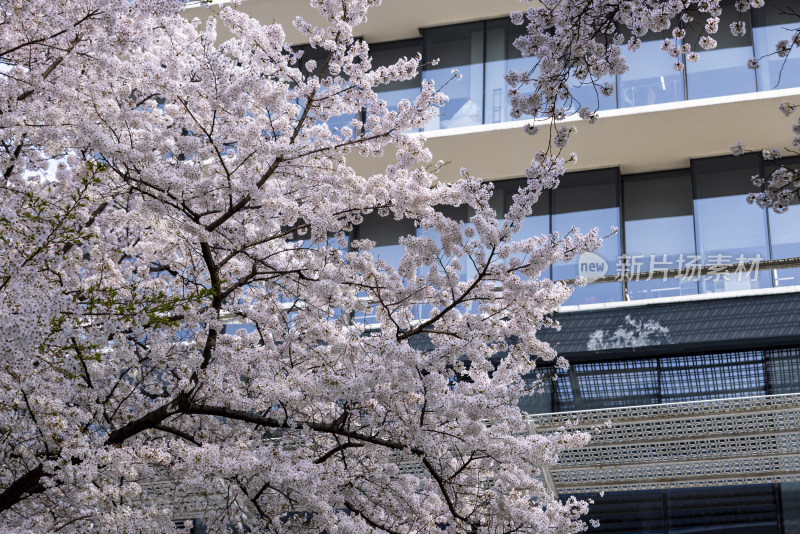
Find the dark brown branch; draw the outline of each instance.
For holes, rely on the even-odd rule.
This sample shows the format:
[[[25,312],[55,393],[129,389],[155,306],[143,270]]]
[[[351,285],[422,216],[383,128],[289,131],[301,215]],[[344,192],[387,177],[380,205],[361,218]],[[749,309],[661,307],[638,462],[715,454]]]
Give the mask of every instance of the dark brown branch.
[[[352,439],[386,447],[393,450],[408,451],[422,457],[426,453],[419,447],[410,447],[406,444],[346,429],[336,422],[329,423],[309,422],[303,422],[292,425],[276,419],[259,415],[255,413],[219,406],[204,405],[191,403],[181,407],[180,412],[185,414],[208,415],[227,418],[273,428],[291,428],[298,429],[307,428],[317,432],[347,437]]]
[[[77,35],[72,41],[66,50],[66,54],[55,59],[51,65],[46,69],[42,75],[42,80],[46,80],[52,73],[63,61],[65,56],[71,52],[74,48],[81,40],[81,36]],[[15,99],[18,101],[23,101],[35,93],[35,89],[29,89],[21,94]]]
[[[459,514],[452,499],[447,491],[446,482],[427,458],[423,457],[422,462],[439,487],[440,491],[444,498],[450,512],[453,517],[462,521],[468,524],[470,524],[469,520],[465,517]],[[476,529],[476,525],[472,525],[474,531]]]
[[[332,449],[313,462],[315,464],[321,464],[337,453],[348,448],[359,448],[365,445],[361,443],[345,442]]]
[[[153,427],[153,429],[172,434],[185,440],[197,446],[201,446],[202,444],[189,434],[185,432],[170,426],[161,424],[158,424]]]
[[[425,330],[438,321],[447,313],[462,303],[486,276],[490,264],[495,252],[494,247],[490,252],[483,270],[478,274],[473,282],[459,297],[455,299],[438,313],[432,317],[415,327],[396,336],[398,341],[404,340],[414,336]]]
[[[0,494],[0,513],[4,512],[22,500],[27,494],[28,496],[43,492],[45,489],[41,483],[41,479],[44,475],[44,469],[41,463],[34,468],[30,470],[17,479]]]
[[[344,504],[351,512],[361,517],[361,519],[371,527],[381,530],[390,534],[401,534],[400,531],[394,530],[386,526],[381,524],[367,516],[363,512],[353,505],[351,501],[345,500]]]

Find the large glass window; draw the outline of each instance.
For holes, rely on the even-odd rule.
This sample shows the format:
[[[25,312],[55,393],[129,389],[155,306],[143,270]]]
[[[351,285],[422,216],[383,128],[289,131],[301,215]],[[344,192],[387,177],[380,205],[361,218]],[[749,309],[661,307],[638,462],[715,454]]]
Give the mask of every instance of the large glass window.
[[[579,494],[575,496],[582,499],[592,498],[594,502],[584,520],[598,520],[600,524],[598,528],[593,528],[590,532],[622,534],[660,534],[666,532],[666,523],[663,490],[658,490],[639,491],[608,492],[601,498],[596,494]],[[565,494],[562,498],[568,498]]]
[[[728,26],[742,16],[749,26],[749,16],[738,12],[732,4],[723,5],[723,11],[719,24],[720,30],[713,36],[718,43],[716,49],[705,51],[697,44],[701,36],[699,31],[702,27],[696,24],[689,25],[684,42],[691,44],[693,49],[701,58],[696,62],[686,62],[688,95],[690,99],[739,94],[756,91],[755,73],[746,67],[747,61],[753,56],[752,37],[750,32],[738,37],[732,35]]]
[[[777,534],[781,533],[776,486],[771,484],[702,488],[691,488],[673,489],[665,491],[666,499],[667,531],[672,533],[743,534]]]
[[[435,82],[437,89],[441,89],[447,84],[444,92],[449,96],[449,100],[441,110],[439,116],[426,125],[425,130],[475,125],[483,123],[483,79],[484,57],[484,22],[476,22],[425,30],[423,35],[425,63],[429,65],[432,60],[439,59],[438,65],[434,67],[428,66],[422,76],[426,79]],[[454,68],[460,73],[462,79],[452,79]]]
[[[703,20],[699,19],[686,25],[687,36],[677,44],[689,43],[701,59],[695,62],[678,59],[685,67],[684,71],[674,70],[675,59],[660,48],[665,37],[674,41],[670,32],[647,34],[636,52],[622,48],[630,69],[621,76],[600,78],[596,83],[616,85],[616,93],[606,98],[590,80],[579,81],[572,75],[567,81],[574,100],[560,103],[572,113],[582,106],[601,110],[663,103],[691,99],[746,93],[756,91],[800,86],[800,56],[793,54],[783,58],[774,53],[777,41],[791,38],[795,31],[800,30],[800,21],[792,11],[800,13],[800,0],[781,0],[746,13],[738,13],[730,1],[724,2],[719,31],[714,35],[718,47],[708,52],[698,45]],[[401,56],[410,57],[422,51],[424,67],[423,78],[436,82],[437,88],[443,89],[450,99],[438,116],[426,125],[426,130],[502,122],[512,119],[505,75],[508,71],[529,72],[536,66],[536,58],[523,58],[513,44],[515,39],[525,33],[525,26],[514,26],[507,18],[425,29],[422,38],[371,45],[374,65],[388,65]],[[379,88],[379,93],[391,109],[403,98],[413,100],[419,92],[420,78],[403,82],[395,82]],[[740,37],[732,36],[728,26],[741,18],[753,29]],[[319,68],[324,62],[325,50],[306,48],[303,63],[315,58]],[[747,68],[747,60],[754,55],[762,58],[761,68],[754,72]],[[330,123],[337,128],[347,125],[352,117],[332,117]],[[453,69],[459,70],[462,79],[453,79]],[[531,91],[530,86],[522,86],[521,91]],[[441,60],[437,65],[430,64],[435,59]]]
[[[486,112],[485,123],[494,123],[512,120],[510,113],[511,109],[508,92],[511,87],[505,82],[505,76],[511,69],[520,72],[528,72],[534,67],[536,59],[531,57],[523,58],[520,53],[513,45],[513,41],[519,36],[525,34],[525,26],[514,26],[509,19],[489,20],[486,24],[486,51],[484,104]],[[521,90],[530,90],[524,86]]]
[[[767,240],[767,221],[765,209],[745,203],[747,194],[756,190],[751,178],[761,170],[761,157],[755,153],[736,157],[709,158],[691,161],[694,189],[694,206],[697,250],[700,262],[708,265],[743,262],[748,266],[770,258]],[[701,280],[701,293],[753,289],[773,287],[769,271],[760,271],[746,275],[734,274],[724,275],[720,274],[704,276]]]
[[[630,279],[627,283],[627,294],[630,299],[654,298],[681,295],[696,294],[698,290],[696,278],[665,278],[656,274],[639,274],[644,272],[653,273],[659,270],[678,269],[682,261],[695,254],[695,246],[691,176],[688,169],[684,170],[623,176],[623,203],[625,248]]]
[[[448,257],[440,253],[439,263],[432,266],[428,269],[436,269],[442,272],[446,269],[452,269],[456,264],[461,265],[457,272],[460,282],[464,282],[474,276],[477,272],[475,267],[470,258],[466,256],[458,257]],[[442,205],[436,206],[436,210],[448,218],[459,223],[468,222],[470,216],[473,212],[472,208],[465,204],[457,206]],[[441,247],[441,239],[439,233],[433,229],[429,229],[417,228],[415,233],[419,236],[428,236],[433,239],[437,246]],[[430,304],[425,304],[418,307],[417,312],[419,317],[424,318],[428,316],[432,308]],[[424,268],[420,276],[426,276],[429,271]],[[461,311],[465,311],[466,307],[458,307]],[[476,306],[474,311],[478,311]]]
[[[373,60],[373,68],[394,64],[401,56],[411,58],[422,52],[422,39],[412,39],[408,40],[372,45],[370,50]],[[420,75],[408,81],[397,81],[378,87],[377,91],[380,98],[386,101],[388,108],[396,109],[399,102],[403,99],[413,102],[420,92]]]
[[[800,12],[800,2],[796,0],[778,0],[774,2],[767,2],[765,6],[753,11],[754,23],[753,33],[756,57],[761,57],[772,54],[761,60],[761,65],[757,72],[760,91],[800,86],[800,56],[795,52],[784,58],[774,54],[778,42],[782,40],[791,40],[794,32],[800,29],[800,20],[796,13]]]
[[[368,239],[374,241],[375,245],[370,252],[374,258],[381,260],[392,267],[397,267],[405,251],[404,247],[398,243],[401,236],[414,235],[416,231],[413,220],[405,219],[398,221],[390,216],[383,217],[374,212],[365,216],[363,222],[357,229],[355,235],[356,239]],[[356,314],[353,320],[366,324],[373,324],[377,323],[374,312]],[[363,293],[362,297],[367,296]]]
[[[300,47],[303,51],[303,55],[300,61],[300,67],[305,75],[316,76],[323,78],[329,77],[330,74],[325,67],[330,56],[330,52],[320,47],[313,48],[307,45]],[[352,128],[352,121],[358,117],[354,112],[349,114],[333,115],[318,118],[317,123],[323,122],[327,124],[332,134],[339,134],[342,128],[347,127]],[[326,90],[318,93],[316,98],[322,105],[322,109],[325,109]],[[310,70],[308,68],[310,60],[315,63],[315,68]],[[346,79],[346,75],[343,73],[338,76]],[[302,106],[306,102],[300,102]],[[353,134],[359,133],[354,131]]]
[[[800,204],[795,199],[784,213],[778,214],[771,210],[768,211],[771,250],[773,259],[793,258],[800,257]],[[800,285],[800,268],[774,270],[775,284],[778,286]],[[781,164],[791,168],[800,168],[800,157],[784,160],[778,160]],[[768,177],[778,166],[771,162],[765,165],[765,176]]]
[[[397,267],[404,253],[404,247],[398,243],[401,236],[414,235],[416,231],[413,220],[405,219],[398,221],[390,216],[382,217],[374,212],[365,216],[362,224],[357,229],[357,239],[368,239],[377,243],[370,252],[374,257],[382,260],[393,267]]]
[[[623,55],[626,59],[630,69],[618,77],[618,107],[630,107],[685,100],[683,73],[674,70],[673,65],[676,60],[660,49],[661,41],[670,34],[648,34],[642,41],[641,48],[633,53],[623,46]]]
[[[564,176],[559,187],[553,192],[552,213],[552,229],[563,237],[568,235],[574,226],[585,234],[595,227],[599,229],[600,236],[605,238],[601,247],[593,253],[602,259],[607,266],[604,275],[618,274],[620,251],[620,238],[619,233],[612,234],[612,227],[618,227],[620,222],[618,196],[619,170],[616,168],[593,171],[571,173]],[[620,301],[622,297],[622,282],[608,282],[588,285],[584,287],[576,287],[574,293],[567,301],[567,305]],[[581,275],[588,278],[592,273],[579,271],[580,258],[575,257],[571,262],[553,265],[553,278],[558,280],[573,279]]]
[[[568,370],[559,372],[559,378],[556,383],[557,393],[557,411],[571,411],[655,404],[660,403],[659,378],[659,363],[657,359],[639,359],[637,360],[621,360],[572,364]]]
[[[594,85],[589,78],[583,80],[579,80],[571,75],[567,82],[572,98],[571,102],[566,106],[568,113],[572,113],[577,112],[580,107],[587,107],[590,111],[613,109],[617,107],[617,95],[616,90],[612,95],[608,96],[603,95],[600,91],[600,87],[604,84],[615,85],[615,77],[611,76],[605,76],[595,80]]]
[[[518,240],[545,235],[551,233],[549,212],[550,196],[550,191],[544,191],[537,202],[532,208],[532,213],[524,220],[518,233],[514,235],[514,239]],[[526,185],[526,180],[522,179],[495,182],[494,196],[492,200],[499,217],[503,217],[505,213],[512,205],[513,197],[520,189]],[[541,274],[545,277],[552,276],[549,267]]]
[[[537,406],[539,410],[548,402],[552,402],[551,412],[559,412],[741,397],[800,392],[800,347],[782,349],[733,351],[708,354],[612,359],[606,356],[596,361],[573,361],[568,370],[558,370],[558,380],[547,383],[546,391],[536,394],[537,399],[527,399],[520,407]],[[542,367],[525,379],[531,384],[554,371],[552,367]]]
[[[769,380],[768,385],[768,390],[769,394],[779,394],[796,393],[800,392],[800,349],[796,348],[784,348],[764,351],[764,357],[766,364],[766,369],[765,373]]]
[[[622,534],[700,533],[717,534],[772,534],[796,532],[793,521],[797,515],[792,511],[787,515],[786,503],[790,503],[787,510],[794,510],[794,501],[781,497],[786,492],[792,497],[797,497],[796,484],[767,484],[639,491],[607,492],[601,497],[596,494],[580,494],[575,496],[582,499],[591,498],[594,502],[585,520],[598,520],[600,525],[591,532]]]
[[[717,354],[668,357],[660,358],[659,373],[660,401],[665,403],[736,397],[744,397],[767,394],[767,384],[764,355],[761,351],[742,351]]]

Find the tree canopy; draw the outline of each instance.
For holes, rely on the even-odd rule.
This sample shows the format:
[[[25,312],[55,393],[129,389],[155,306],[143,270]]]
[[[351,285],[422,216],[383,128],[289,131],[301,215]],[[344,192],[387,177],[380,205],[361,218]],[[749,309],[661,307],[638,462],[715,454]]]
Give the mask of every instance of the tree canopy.
[[[586,443],[588,434],[565,431],[545,436],[532,433],[516,402],[527,391],[523,379],[545,360],[567,365],[536,335],[571,292],[569,285],[540,276],[549,266],[600,246],[599,231],[516,239],[515,234],[541,192],[558,185],[570,130],[558,125],[569,97],[569,75],[592,82],[625,69],[621,46],[637,47],[638,37],[694,15],[706,27],[702,47],[710,46],[720,3],[708,0],[547,2],[511,17],[528,28],[517,47],[537,59],[537,70],[507,75],[516,113],[549,124],[553,138],[549,149],[532,155],[527,180],[504,215],[491,209],[491,185],[434,161],[422,135],[407,133],[424,126],[447,99],[438,87],[423,81],[419,96],[392,109],[376,93],[383,84],[417,76],[420,58],[399,58],[392,66],[373,66],[368,44],[353,35],[376,0],[312,0],[329,25],[318,28],[299,18],[294,24],[325,60],[303,61],[278,24],[262,24],[228,5],[203,21],[181,17],[182,2],[169,0],[5,0],[0,9],[0,127],[2,131],[0,211],[0,524],[5,532],[167,532],[175,527],[169,503],[209,495],[204,520],[214,532],[238,525],[252,532],[573,532],[583,530],[587,502],[551,495],[540,476],[563,450]],[[411,221],[420,231],[400,239],[405,251],[397,267],[372,256],[373,241],[352,239],[352,231],[370,215]],[[395,157],[381,174],[362,176],[353,165],[354,157],[377,157],[387,152]],[[442,206],[470,206],[469,220],[448,217]],[[334,117],[353,118],[338,130],[329,125]],[[217,23],[234,37],[219,43]],[[595,121],[592,106],[582,106],[580,116]],[[692,54],[681,44],[666,53]]]

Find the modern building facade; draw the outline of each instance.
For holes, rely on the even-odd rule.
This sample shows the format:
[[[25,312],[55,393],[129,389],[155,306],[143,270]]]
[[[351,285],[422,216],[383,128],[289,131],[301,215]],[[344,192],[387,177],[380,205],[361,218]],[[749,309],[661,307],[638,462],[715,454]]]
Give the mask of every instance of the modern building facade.
[[[553,492],[583,495],[595,499],[590,518],[600,519],[602,532],[800,532],[800,205],[780,215],[744,202],[748,193],[757,191],[750,178],[775,167],[757,152],[734,158],[728,147],[740,140],[753,150],[787,145],[791,123],[776,110],[780,101],[800,97],[800,58],[768,56],[757,71],[746,68],[747,59],[769,54],[786,28],[800,27],[798,0],[778,0],[751,12],[747,36],[733,39],[726,30],[735,13],[733,5],[725,6],[716,51],[701,52],[701,60],[676,73],[670,57],[659,49],[661,34],[648,39],[637,53],[626,53],[631,70],[607,82],[616,86],[612,97],[598,96],[590,86],[575,92],[582,105],[600,107],[601,120],[594,126],[568,117],[579,131],[569,145],[581,158],[558,189],[542,197],[523,227],[522,236],[597,227],[609,235],[596,253],[552,268],[548,275],[561,281],[583,276],[592,281],[576,290],[557,315],[563,329],[542,334],[572,365],[566,372],[544,369],[530,379],[532,384],[544,377],[545,391],[526,398],[521,406],[532,414],[531,427],[544,432],[575,419],[580,427],[612,422],[588,447],[567,456],[547,476]],[[385,5],[371,12],[364,34],[378,63],[421,53],[427,66],[421,77],[446,83],[455,67],[463,76],[446,87],[451,100],[424,130],[435,159],[451,161],[494,183],[496,209],[500,214],[520,185],[522,172],[547,135],[529,137],[521,131],[522,122],[512,120],[503,73],[532,64],[512,46],[521,29],[509,23],[508,13],[522,8],[516,0],[439,0],[435,2],[383,0]],[[390,262],[400,259],[398,237],[416,232],[412,225],[374,216],[357,231],[378,244],[373,252]],[[303,5],[295,0],[246,0],[240,7],[261,20],[289,23]],[[419,80],[389,85],[381,95],[392,105],[419,92]],[[380,172],[380,162],[363,161],[362,172]],[[454,216],[469,217],[466,208]]]

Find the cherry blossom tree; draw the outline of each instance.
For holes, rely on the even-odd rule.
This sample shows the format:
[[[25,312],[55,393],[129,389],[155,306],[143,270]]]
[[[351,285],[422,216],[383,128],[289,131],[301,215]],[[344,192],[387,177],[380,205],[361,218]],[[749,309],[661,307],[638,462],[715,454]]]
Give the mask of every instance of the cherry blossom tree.
[[[589,435],[566,430],[546,436],[533,433],[516,403],[526,392],[523,379],[545,360],[567,365],[537,334],[572,288],[541,276],[548,266],[599,246],[598,230],[516,240],[515,234],[543,190],[555,187],[565,170],[564,148],[572,131],[557,125],[573,104],[568,81],[573,77],[609,92],[601,77],[625,71],[621,45],[636,49],[643,34],[698,20],[706,32],[696,45],[712,49],[719,21],[719,2],[578,0],[543,4],[511,16],[528,31],[517,43],[523,54],[537,57],[536,70],[507,75],[516,115],[549,120],[553,142],[535,155],[509,211],[500,215],[490,207],[491,185],[433,160],[422,136],[408,133],[425,125],[447,100],[441,89],[423,80],[420,95],[391,109],[377,95],[382,85],[417,76],[420,58],[399,58],[392,66],[373,66],[368,44],[353,35],[377,0],[311,0],[329,25],[318,28],[299,18],[294,24],[322,59],[306,60],[277,24],[264,25],[227,5],[202,20],[186,21],[178,0],[5,0],[0,11],[1,168],[5,179],[0,190],[0,522],[5,532],[167,532],[173,529],[174,504],[207,495],[201,517],[213,532],[236,527],[254,532],[574,532],[584,530],[588,502],[552,495],[541,474],[566,449],[587,443]],[[379,259],[370,240],[352,240],[353,229],[374,215],[413,222],[419,231],[399,239],[405,252],[397,267]],[[363,176],[353,162],[386,153],[395,157],[382,174]],[[664,52],[696,59],[677,27]],[[448,218],[441,207],[467,205],[471,214],[467,221]],[[591,103],[580,103],[578,113],[590,122],[598,119]],[[215,25],[222,23],[233,38],[221,43]]]
[[[589,436],[565,431],[543,437],[530,432],[516,402],[525,391],[521,377],[556,355],[536,334],[571,288],[539,276],[547,266],[599,245],[597,232],[514,240],[513,235],[543,189],[554,186],[565,165],[556,153],[537,153],[528,172],[530,180],[502,221],[490,206],[491,187],[464,171],[452,186],[444,183],[450,169],[434,163],[422,137],[405,133],[424,126],[447,97],[427,82],[418,97],[390,110],[375,92],[383,84],[416,76],[420,58],[401,58],[387,68],[372,65],[368,43],[353,38],[353,27],[364,21],[372,0],[313,0],[329,25],[321,29],[299,19],[294,24],[325,59],[303,62],[299,48],[288,45],[281,25],[263,25],[229,6],[191,23],[180,15],[181,3],[167,0],[8,0],[2,4],[0,43],[3,142],[0,229],[0,523],[4,532],[168,532],[174,528],[172,504],[207,495],[208,507],[199,514],[213,532],[238,525],[252,532],[465,532],[572,532],[584,529],[585,502],[553,496],[539,477],[563,449],[584,444]],[[412,220],[421,232],[401,238],[406,251],[397,268],[375,258],[368,240],[352,241],[349,236],[366,214]],[[360,176],[351,161],[388,152],[397,155],[380,175]],[[472,215],[467,222],[448,218],[436,207],[469,205]],[[234,36],[221,44],[215,30],[219,22]],[[331,128],[331,119],[352,117],[346,127]]]

